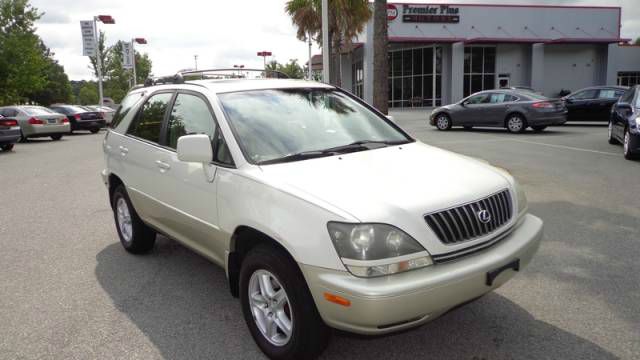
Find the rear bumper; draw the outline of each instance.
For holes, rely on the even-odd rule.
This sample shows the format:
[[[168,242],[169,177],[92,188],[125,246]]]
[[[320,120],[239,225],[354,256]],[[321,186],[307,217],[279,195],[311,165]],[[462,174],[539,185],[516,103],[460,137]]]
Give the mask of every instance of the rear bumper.
[[[53,125],[36,125],[28,124],[22,125],[22,131],[24,136],[31,137],[41,137],[59,134],[62,133],[68,133],[70,130],[70,126],[67,122],[67,124]]]
[[[4,130],[0,130],[0,144],[7,144],[16,143],[19,139],[21,135],[20,134],[20,128],[18,127],[14,127]]]
[[[438,264],[422,269],[385,277],[367,279],[354,277],[347,272],[315,267],[301,264],[301,267],[321,316],[329,326],[351,332],[367,335],[383,334],[398,331],[425,323],[434,319],[451,309],[481,296],[499,287],[515,275],[515,271],[508,269],[499,274],[491,286],[486,285],[487,273],[519,260],[520,270],[528,264],[538,248],[542,237],[543,224],[540,219],[532,215],[526,215],[514,231],[498,244],[478,254],[449,263]],[[324,297],[325,291],[350,300],[351,305],[347,307],[329,302]]]
[[[91,130],[98,129],[106,127],[106,122],[104,119],[100,120],[96,119],[98,120],[84,120],[76,121],[72,123],[72,129],[75,130]]]
[[[543,126],[560,125],[564,124],[567,120],[567,113],[565,112],[563,113],[554,113],[547,115],[537,114],[529,119],[528,118],[528,122],[530,126]]]

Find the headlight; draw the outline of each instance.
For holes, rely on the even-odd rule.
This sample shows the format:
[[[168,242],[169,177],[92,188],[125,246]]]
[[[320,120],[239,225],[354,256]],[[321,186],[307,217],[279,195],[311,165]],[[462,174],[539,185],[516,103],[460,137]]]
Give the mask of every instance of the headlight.
[[[518,211],[518,216],[522,215],[527,209],[528,207],[528,201],[525,193],[522,187],[518,182],[514,180],[515,187],[517,199]]]
[[[331,239],[343,263],[353,275],[361,277],[372,277],[388,275],[432,265],[431,257],[423,247],[414,239],[401,230],[390,225],[382,224],[357,224],[333,222],[328,222],[328,229]]]

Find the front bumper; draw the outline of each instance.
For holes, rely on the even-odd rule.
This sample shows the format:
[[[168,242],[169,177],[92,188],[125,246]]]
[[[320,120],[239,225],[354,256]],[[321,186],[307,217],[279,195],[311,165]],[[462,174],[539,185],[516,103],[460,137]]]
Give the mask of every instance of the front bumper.
[[[66,124],[50,125],[38,125],[26,124],[22,125],[22,131],[25,137],[42,137],[64,133],[68,133],[70,130],[70,126],[67,122]]]
[[[515,271],[509,269],[499,274],[491,286],[486,285],[487,273],[519,259],[521,269],[529,263],[539,246],[543,230],[543,222],[538,218],[528,213],[511,233],[497,244],[482,252],[450,263],[438,264],[425,268],[385,277],[367,279],[354,277],[347,272],[310,266],[301,264],[302,270],[321,316],[329,326],[346,331],[367,335],[383,334],[397,331],[422,324],[432,320],[453,308],[483,295],[499,287],[515,275]],[[326,292],[340,296],[350,301],[351,305],[347,307],[327,301],[324,296]]]

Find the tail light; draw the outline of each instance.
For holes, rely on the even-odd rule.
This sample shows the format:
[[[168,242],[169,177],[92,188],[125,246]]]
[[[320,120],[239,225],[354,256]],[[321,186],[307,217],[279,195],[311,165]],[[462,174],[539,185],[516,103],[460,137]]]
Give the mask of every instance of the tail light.
[[[66,124],[70,122],[69,121],[67,118],[65,118],[61,120],[62,124]]]
[[[74,114],[74,118],[77,120],[81,120],[81,115],[79,114]]]
[[[9,127],[17,126],[18,124],[16,120],[0,120],[0,126],[4,126]]]
[[[28,122],[29,124],[34,125],[41,125],[45,122],[37,118],[33,117],[28,120]]]
[[[542,102],[537,102],[532,104],[532,105],[534,108],[543,109],[552,109],[556,107],[552,104],[552,103],[544,101],[540,101]]]

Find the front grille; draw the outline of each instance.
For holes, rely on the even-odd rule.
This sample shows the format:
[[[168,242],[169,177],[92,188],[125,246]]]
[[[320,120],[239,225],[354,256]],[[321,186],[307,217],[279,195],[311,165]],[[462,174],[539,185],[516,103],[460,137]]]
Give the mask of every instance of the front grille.
[[[504,190],[491,196],[460,206],[430,214],[425,215],[426,222],[444,244],[453,244],[464,241],[475,239],[492,233],[504,225],[508,223],[512,215],[512,204],[510,195],[508,190]],[[489,216],[488,220],[484,222],[480,220],[480,213],[486,210]],[[487,215],[486,212],[481,215]]]

